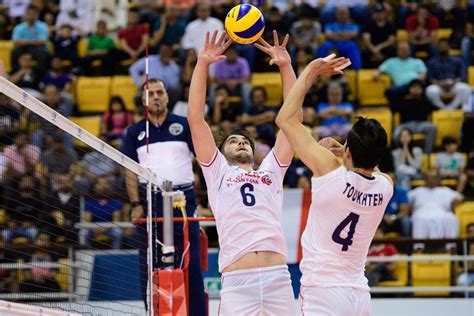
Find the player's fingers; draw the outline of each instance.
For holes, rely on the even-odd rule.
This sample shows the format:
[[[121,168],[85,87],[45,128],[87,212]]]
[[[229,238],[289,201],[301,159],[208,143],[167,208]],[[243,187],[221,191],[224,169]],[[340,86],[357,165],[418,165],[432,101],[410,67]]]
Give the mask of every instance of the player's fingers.
[[[209,43],[210,32],[209,34],[209,32],[206,32],[205,45],[206,47]]]
[[[336,56],[336,54],[332,53],[334,54],[331,54],[323,58],[324,63],[325,62],[328,62],[335,58]]]
[[[226,34],[225,32],[222,32],[218,40],[217,45],[220,46],[221,46],[225,38]]]
[[[215,30],[212,35],[211,42],[211,44],[215,44],[215,42],[218,32],[219,31]]]
[[[283,42],[281,46],[285,48],[286,48],[286,46],[289,40],[289,34],[286,34]]]
[[[233,43],[232,39],[228,39],[225,43],[223,47],[222,45],[222,52],[223,52]]]
[[[266,42],[261,36],[258,41],[264,46],[269,48],[272,46],[267,42]]]
[[[343,70],[349,66],[351,65],[351,63],[349,59],[348,61],[347,61],[343,64],[335,68],[337,70]]]
[[[258,49],[268,54],[270,53],[270,50],[266,47],[260,44],[256,43],[253,45]]]
[[[277,59],[271,59],[269,63],[271,65],[275,64],[276,60]]]
[[[277,30],[273,30],[274,46],[279,46],[279,42],[278,35],[276,31]]]

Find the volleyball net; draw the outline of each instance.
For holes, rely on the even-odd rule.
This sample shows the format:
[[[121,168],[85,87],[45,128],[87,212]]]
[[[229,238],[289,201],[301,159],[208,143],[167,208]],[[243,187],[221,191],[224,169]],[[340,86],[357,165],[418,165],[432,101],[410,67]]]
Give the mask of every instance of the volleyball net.
[[[18,308],[26,304],[39,305],[73,313],[97,314],[98,309],[101,315],[144,315],[143,291],[140,285],[140,268],[148,269],[148,288],[152,287],[152,260],[159,260],[149,252],[147,263],[139,262],[137,248],[151,249],[152,238],[136,238],[136,226],[130,220],[131,208],[126,188],[126,175],[141,178],[146,182],[147,205],[143,205],[145,212],[151,212],[151,192],[164,184],[157,176],[120,152],[120,137],[103,133],[101,129],[103,121],[100,113],[84,116],[74,116],[72,96],[53,89],[44,92],[42,101],[0,76],[0,182],[2,191],[0,204],[0,309],[10,304]],[[146,221],[146,231],[150,233],[157,222]],[[147,291],[147,305],[153,307],[151,291]],[[104,305],[92,304],[92,302],[111,302]],[[24,308],[23,316],[29,314],[28,308]]]

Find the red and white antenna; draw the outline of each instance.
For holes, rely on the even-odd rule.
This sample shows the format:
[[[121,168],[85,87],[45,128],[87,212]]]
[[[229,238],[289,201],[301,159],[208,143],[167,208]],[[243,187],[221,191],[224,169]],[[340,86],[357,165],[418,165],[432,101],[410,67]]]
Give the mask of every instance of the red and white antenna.
[[[146,128],[145,132],[146,134],[146,145],[147,153],[149,153],[149,85],[148,87],[149,81],[149,58],[148,49],[148,45],[147,43],[145,50],[146,58],[145,67],[146,65],[145,74],[145,96],[146,94],[145,103],[145,108]]]

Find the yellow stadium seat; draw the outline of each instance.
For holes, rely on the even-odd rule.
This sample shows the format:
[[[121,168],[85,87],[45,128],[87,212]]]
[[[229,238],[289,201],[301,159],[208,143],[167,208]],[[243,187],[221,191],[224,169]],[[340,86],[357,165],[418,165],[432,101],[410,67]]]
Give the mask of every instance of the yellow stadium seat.
[[[77,45],[77,49],[78,55],[80,58],[84,58],[87,54],[88,48],[88,39],[86,38],[81,38],[78,43]]]
[[[359,102],[361,106],[365,106],[380,105],[378,106],[388,105],[388,102],[384,95],[385,90],[390,86],[390,78],[386,75],[382,75],[378,81],[373,80],[374,69],[358,70],[357,87]]]
[[[283,100],[282,91],[282,85],[280,75],[278,72],[271,72],[267,73],[256,73],[252,74],[251,79],[251,85],[254,87],[259,86],[263,86],[266,90],[268,98],[267,104],[271,106],[278,106],[282,104],[282,98]]]
[[[378,286],[391,287],[395,287],[406,286],[408,283],[408,261],[398,261],[400,262],[396,262],[395,275],[397,280],[391,281],[386,281],[380,282],[376,285]],[[407,255],[399,255],[399,257],[404,258],[408,257],[407,256]]]
[[[443,137],[448,136],[454,137],[459,140],[460,138],[461,129],[464,118],[463,110],[459,110],[447,111],[440,110],[438,111],[433,111],[432,116],[432,121],[434,125],[436,125],[437,129],[435,145],[440,146],[442,142]]]
[[[351,94],[349,96],[349,100],[352,101],[356,100],[358,98],[357,83],[357,72],[358,71],[350,69],[352,70],[347,70],[344,72],[347,79]]]
[[[6,221],[6,213],[5,209],[0,209],[0,226],[3,225],[5,225]]]
[[[87,116],[85,117],[70,117],[71,121],[75,123],[95,136],[99,136],[101,131],[101,117],[99,116]]]
[[[108,104],[110,96],[111,77],[79,77],[77,81],[76,90],[76,98],[78,105],[79,111],[82,113],[93,113],[104,112],[108,110]]]
[[[59,270],[56,274],[56,280],[58,283],[61,290],[61,292],[68,292],[69,284],[69,280],[70,270],[68,266],[70,260],[66,258],[62,258],[58,260],[58,264],[62,264],[62,265],[59,269]]]
[[[0,59],[3,61],[4,67],[5,72],[9,72],[12,70],[11,57],[11,53],[14,47],[13,41],[7,40],[1,40],[0,43]]]
[[[414,179],[416,180],[411,180],[410,182],[412,189],[417,187],[424,186],[426,184],[425,180],[421,179]]]
[[[474,87],[474,66],[470,66],[469,68],[468,66],[468,84],[472,87]]]
[[[403,29],[398,29],[397,32],[396,37],[398,42],[404,42],[408,41],[408,35],[407,31]]]
[[[358,111],[357,115],[375,119],[379,121],[384,128],[387,133],[388,138],[388,142],[390,145],[392,133],[392,113],[389,108],[373,109],[369,109],[365,108]]]
[[[422,159],[422,164],[421,166],[422,172],[425,172],[429,170],[430,168],[430,155],[428,154],[423,154]],[[432,163],[431,165],[433,165]]]
[[[135,108],[134,98],[136,95],[138,90],[135,84],[130,76],[113,76],[111,84],[111,96],[120,96],[124,100],[127,110],[134,111],[136,107]]]
[[[438,29],[437,34],[437,40],[443,39],[449,39],[452,33],[452,29],[448,28],[440,28],[442,29]]]
[[[455,211],[456,215],[458,218],[460,226],[460,236],[461,238],[465,238],[467,234],[466,235],[466,230],[467,226],[471,223],[474,223],[474,202],[465,202],[456,207]]]
[[[449,261],[413,261],[411,265],[412,279],[412,283],[413,287],[428,286],[450,286],[451,276],[451,265]],[[414,292],[415,296],[448,296],[450,292],[418,292]],[[412,256],[415,257],[420,256],[427,257],[433,256],[428,254],[417,254]],[[447,258],[450,255],[446,254]]]

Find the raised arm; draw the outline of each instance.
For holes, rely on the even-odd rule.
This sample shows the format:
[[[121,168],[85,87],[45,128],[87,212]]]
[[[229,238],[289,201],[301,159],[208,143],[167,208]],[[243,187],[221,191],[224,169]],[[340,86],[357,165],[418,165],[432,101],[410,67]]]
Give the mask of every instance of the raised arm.
[[[273,33],[274,39],[274,46],[269,45],[263,38],[259,40],[261,44],[254,44],[257,48],[271,56],[270,65],[276,64],[279,68],[282,82],[283,94],[284,101],[296,80],[296,76],[291,65],[291,59],[286,48],[289,39],[289,35],[286,35],[282,44],[280,46],[277,32],[274,29]],[[289,165],[291,163],[294,153],[293,149],[283,133],[278,132],[274,148],[274,152],[279,162],[285,165]],[[300,115],[300,122],[302,122],[302,115]]]
[[[231,43],[230,39],[223,45],[225,34],[223,32],[216,43],[216,38],[219,31],[214,31],[211,39],[208,31],[206,35],[206,41],[204,47],[199,54],[197,63],[192,76],[189,93],[188,120],[190,127],[194,146],[197,158],[200,163],[206,164],[210,162],[214,155],[216,150],[215,140],[211,131],[205,119],[205,107],[208,73],[209,69],[209,65],[222,60],[226,58],[223,53]]]
[[[332,59],[328,57],[324,59],[319,58],[311,62],[305,69],[293,86],[277,116],[276,123],[285,134],[292,147],[301,159],[312,171],[315,176],[321,176],[339,167],[339,163],[335,155],[328,150],[317,143],[310,133],[299,120],[301,110],[305,95],[307,93],[313,82],[318,76],[329,76],[337,74],[343,74],[342,70],[349,65],[349,60],[345,58]]]

